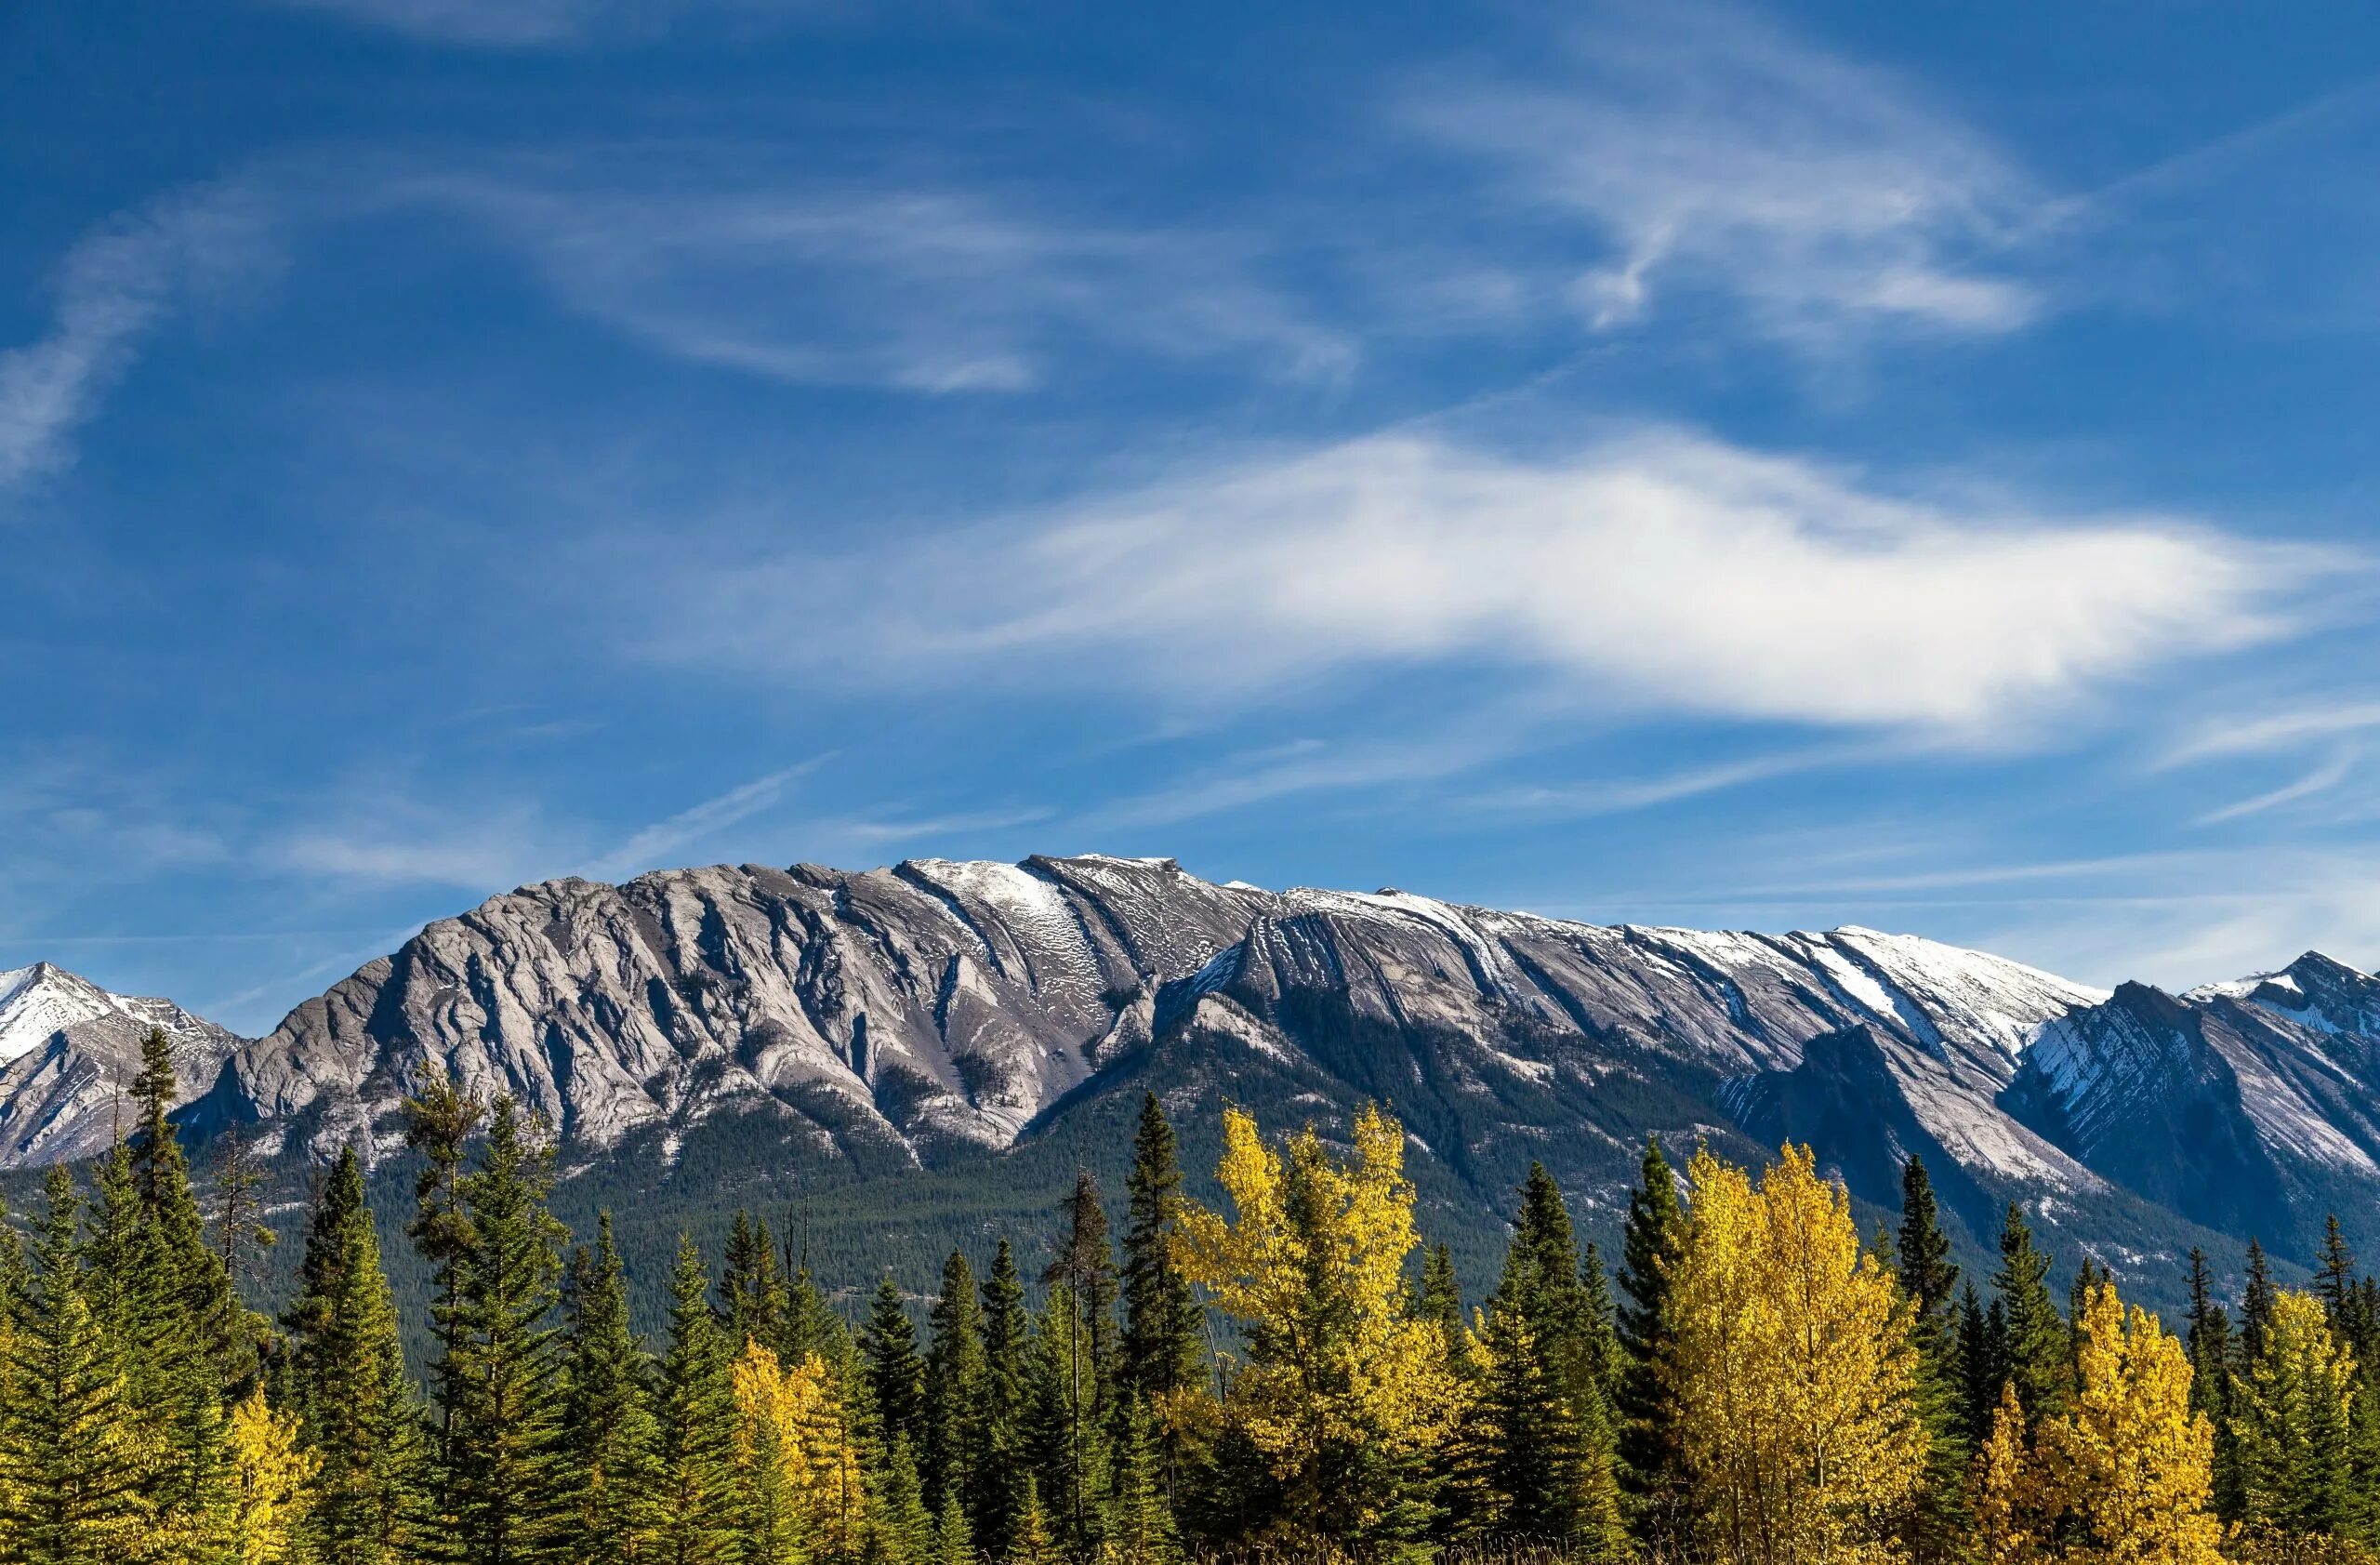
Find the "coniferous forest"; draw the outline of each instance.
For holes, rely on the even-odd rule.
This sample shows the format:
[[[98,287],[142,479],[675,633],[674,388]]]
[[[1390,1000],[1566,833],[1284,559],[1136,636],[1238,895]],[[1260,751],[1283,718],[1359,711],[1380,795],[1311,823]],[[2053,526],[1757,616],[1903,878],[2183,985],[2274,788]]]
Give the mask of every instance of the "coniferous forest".
[[[1397,1121],[1368,1108],[1340,1145],[1308,1128],[1269,1139],[1245,1112],[1226,1114],[1214,1209],[1186,1197],[1173,1131],[1154,1094],[1144,1101],[1121,1193],[1081,1174],[1041,1232],[949,1255],[935,1297],[909,1298],[885,1277],[855,1323],[762,1219],[740,1214],[722,1254],[680,1246],[658,1340],[640,1337],[609,1220],[574,1236],[551,1214],[552,1147],[517,1106],[425,1080],[403,1108],[416,1174],[405,1235],[433,1276],[426,1362],[409,1362],[357,1155],[347,1151],[317,1184],[294,1294],[274,1318],[250,1307],[261,1225],[252,1178],[234,1158],[202,1204],[173,1125],[170,1045],[152,1035],[128,1134],[84,1176],[53,1169],[37,1207],[0,1231],[0,1561],[192,1565],[924,1565],[1214,1559],[2051,1562],[2370,1560],[2380,1543],[2380,1293],[2332,1226],[2309,1293],[2279,1289],[2256,1249],[2237,1307],[2216,1300],[2204,1258],[2191,1256],[2189,1319],[2172,1333],[2089,1261],[2063,1291],[2015,1206],[1989,1277],[1961,1275],[1921,1161],[1907,1162],[1900,1223],[1862,1239],[1844,1193],[1798,1146],[1758,1173],[1647,1144],[1617,1258],[1579,1241],[1561,1190],[1538,1168],[1516,1191],[1501,1279],[1485,1299],[1463,1299],[1448,1248],[1418,1231]]]

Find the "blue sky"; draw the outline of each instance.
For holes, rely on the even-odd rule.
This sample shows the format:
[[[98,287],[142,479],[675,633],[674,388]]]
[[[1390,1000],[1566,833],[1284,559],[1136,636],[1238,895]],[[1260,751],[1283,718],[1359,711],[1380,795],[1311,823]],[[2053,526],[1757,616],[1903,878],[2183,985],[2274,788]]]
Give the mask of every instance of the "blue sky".
[[[41,959],[258,1030],[417,925],[525,881],[704,862],[1166,853],[1214,879],[1406,889],[1593,920],[1781,928],[1857,922],[1986,946],[2087,980],[2188,983],[2283,962],[2309,945],[2380,964],[2380,726],[2371,419],[2380,393],[2380,20],[2348,8],[2158,5],[1024,7],[938,0],[251,0],[251,4],[10,7],[0,39],[0,965]]]

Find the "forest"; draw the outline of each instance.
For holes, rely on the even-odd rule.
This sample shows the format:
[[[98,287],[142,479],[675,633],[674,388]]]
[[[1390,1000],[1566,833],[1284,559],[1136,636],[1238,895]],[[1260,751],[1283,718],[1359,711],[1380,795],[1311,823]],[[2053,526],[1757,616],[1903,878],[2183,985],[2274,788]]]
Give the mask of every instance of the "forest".
[[[1187,1196],[1173,1129],[1155,1094],[1144,1100],[1118,1216],[1085,1173],[1039,1234],[950,1254],[933,1298],[911,1299],[884,1276],[856,1324],[762,1219],[741,1214],[718,1261],[680,1244],[665,1332],[641,1338],[608,1217],[576,1239],[553,1216],[554,1148],[521,1107],[425,1078],[403,1112],[416,1176],[404,1235],[433,1278],[425,1360],[413,1366],[353,1149],[318,1180],[293,1293],[275,1317],[258,1312],[260,1176],[233,1160],[203,1200],[174,1127],[171,1046],[151,1036],[126,1134],[88,1171],[50,1170],[37,1207],[0,1231],[0,1561],[67,1565],[1169,1565],[1183,1560],[1846,1562],[2367,1561],[2380,1543],[2380,1293],[2332,1227],[2308,1292],[2280,1289],[2253,1246],[2241,1298],[2218,1302],[2204,1257],[2190,1256],[2190,1311],[2180,1333],[2121,1298],[2112,1275],[2087,1260],[2061,1300],[2021,1207],[2010,1206],[1990,1276],[1961,1276],[1922,1161],[1906,1163],[1899,1224],[1861,1236],[1845,1195],[1801,1146],[1757,1172],[1647,1142],[1615,1264],[1578,1239],[1562,1191],[1540,1167],[1518,1188],[1501,1277],[1486,1299],[1462,1299],[1449,1249],[1418,1231],[1403,1128],[1375,1106],[1337,1142],[1308,1127],[1269,1136],[1246,1111],[1226,1111],[1213,1207]]]

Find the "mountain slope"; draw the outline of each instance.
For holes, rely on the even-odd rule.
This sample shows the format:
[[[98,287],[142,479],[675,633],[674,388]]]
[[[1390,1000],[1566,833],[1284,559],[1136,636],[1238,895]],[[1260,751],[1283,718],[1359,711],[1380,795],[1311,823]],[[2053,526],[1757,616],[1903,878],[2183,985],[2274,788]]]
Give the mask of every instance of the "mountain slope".
[[[81,1159],[105,1149],[124,1116],[124,1103],[140,1068],[140,1041],[152,1027],[162,1028],[177,1044],[177,1071],[185,1093],[204,1092],[240,1041],[224,1029],[192,1015],[167,1000],[116,995],[46,962],[0,972],[0,1167],[20,1167]]]

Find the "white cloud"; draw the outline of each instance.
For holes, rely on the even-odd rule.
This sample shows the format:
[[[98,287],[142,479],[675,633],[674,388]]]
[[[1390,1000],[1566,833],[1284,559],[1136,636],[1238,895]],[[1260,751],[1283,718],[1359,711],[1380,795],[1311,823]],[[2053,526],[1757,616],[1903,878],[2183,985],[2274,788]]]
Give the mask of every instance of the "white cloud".
[[[54,275],[54,319],[46,337],[0,353],[0,494],[73,464],[74,432],[96,415],[101,399],[133,363],[139,340],[180,300],[216,289],[257,267],[261,259],[261,212],[249,192],[231,187],[213,187],[167,196],[137,212],[118,216],[84,237],[65,256]]]
[[[2280,710],[2229,716],[2207,723],[2165,753],[2163,764],[2176,764],[2214,758],[2290,750],[2322,740],[2380,728],[2380,703],[2348,701],[2294,707]]]
[[[2344,751],[2303,776],[2284,785],[2236,802],[2201,816],[2194,824],[2204,827],[2254,816],[2326,792],[2345,781],[2353,770],[2358,758],[2352,751]]]
[[[1805,45],[1733,7],[1620,6],[1606,7],[1528,76],[1474,77],[1421,94],[1411,113],[1425,133],[1496,166],[1506,197],[1525,211],[1580,219],[1602,254],[1580,264],[1571,295],[1593,325],[1607,328],[1651,311],[1667,288],[1711,289],[1737,297],[1768,332],[1810,343],[1831,338],[1844,326],[1918,325],[1947,332],[1992,333],[2023,325],[2043,308],[2034,287],[2006,272],[1997,253],[2039,200],[2023,176],[1986,142],[1925,106],[1899,81]]]
[[[1010,668],[1046,681],[1124,683],[1184,696],[1247,701],[1295,682],[1354,670],[1461,663],[1535,670],[1576,698],[1738,717],[1979,733],[2051,710],[2082,691],[2178,657],[2229,648],[2281,633],[2281,596],[2303,555],[2167,518],[1984,513],[1888,495],[1847,474],[1671,430],[1606,440],[1558,459],[1523,460],[1417,434],[1380,437],[1211,471],[1060,513],[951,534],[840,561],[810,557],[692,578],[661,649],[690,656],[892,676],[980,679]],[[796,600],[817,607],[793,621],[776,606]]]
[[[1182,360],[1241,355],[1290,377],[1335,377],[1353,362],[1352,345],[1298,312],[1259,280],[1244,243],[1218,233],[1091,227],[1043,219],[981,192],[884,183],[837,183],[778,166],[764,149],[677,149],[522,162],[495,171],[413,176],[391,182],[390,198],[460,211],[512,245],[568,308],[672,356],[788,382],[888,386],[928,392],[1012,392],[1043,383],[1058,352],[1078,358],[1083,344]]]
[[[733,826],[776,806],[795,783],[816,770],[828,758],[821,756],[766,774],[637,831],[621,844],[593,860],[587,872],[598,878],[615,879],[670,864],[681,850],[705,841]]]

